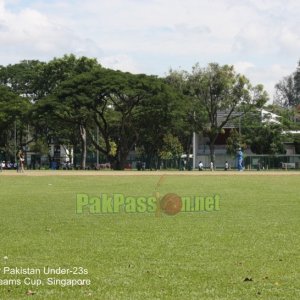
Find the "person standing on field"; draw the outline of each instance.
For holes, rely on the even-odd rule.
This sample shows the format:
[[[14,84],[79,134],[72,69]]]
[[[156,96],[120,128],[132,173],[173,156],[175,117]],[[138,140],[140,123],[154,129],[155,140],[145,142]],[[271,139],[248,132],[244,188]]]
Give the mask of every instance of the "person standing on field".
[[[227,171],[229,169],[229,165],[227,160],[225,163],[225,171]]]
[[[243,171],[243,153],[241,148],[239,148],[237,154],[237,167],[238,171]]]
[[[199,167],[199,171],[202,171],[203,169],[203,165],[202,161],[200,161],[198,167]]]
[[[24,162],[25,160],[24,155],[21,149],[18,153],[17,157],[18,159],[18,163],[17,172],[21,171],[19,172],[23,173],[24,171]]]

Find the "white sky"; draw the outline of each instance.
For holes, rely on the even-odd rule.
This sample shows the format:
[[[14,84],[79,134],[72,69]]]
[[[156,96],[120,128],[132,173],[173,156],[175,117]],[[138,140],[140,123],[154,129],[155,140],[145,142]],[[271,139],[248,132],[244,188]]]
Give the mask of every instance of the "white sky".
[[[166,75],[169,69],[184,69],[190,71],[192,66],[198,61],[203,68],[210,62],[235,65],[237,71],[246,74],[253,84],[262,83],[272,98],[274,85],[284,76],[288,75],[294,71],[300,58],[300,0],[147,0],[0,0],[0,66],[18,62],[23,59],[37,59],[45,61],[71,53],[81,56],[96,57],[103,66],[138,73],[156,74],[161,76]]]

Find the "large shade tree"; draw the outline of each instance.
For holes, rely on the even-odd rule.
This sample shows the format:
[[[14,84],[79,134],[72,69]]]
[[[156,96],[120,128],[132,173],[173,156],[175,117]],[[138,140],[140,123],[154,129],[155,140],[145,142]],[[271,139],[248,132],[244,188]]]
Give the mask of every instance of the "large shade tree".
[[[262,85],[252,86],[246,77],[240,74],[236,73],[233,66],[225,65],[221,66],[215,63],[211,63],[205,68],[201,68],[197,63],[193,68],[189,78],[190,92],[197,102],[199,108],[206,112],[206,120],[204,120],[204,133],[208,138],[210,151],[211,161],[214,162],[215,156],[215,143],[220,133],[222,132],[225,125],[237,118],[257,108],[261,107],[266,103],[268,96]],[[220,111],[222,114],[222,118],[218,118]]]
[[[271,154],[269,155],[278,154],[285,154],[285,151],[283,143],[285,136],[282,134],[283,130],[283,124],[279,123],[273,123],[270,119],[266,117],[263,120],[259,112],[255,113],[252,113],[246,116],[242,120],[242,128],[243,126],[242,140],[251,150],[253,153],[260,154]]]
[[[156,169],[160,167],[161,163],[161,153],[170,146],[166,142],[166,136],[174,136],[179,138],[178,142],[182,145],[184,144],[181,138],[183,135],[183,126],[185,119],[187,108],[187,104],[184,97],[179,88],[171,83],[169,78],[163,78],[163,83],[160,79],[161,89],[156,95],[146,98],[138,108],[137,121],[139,129],[139,139],[137,142],[138,149],[140,154],[140,158],[146,162],[146,166],[151,169]]]
[[[70,80],[80,74],[90,71],[94,68],[101,68],[97,61],[98,60],[85,57],[81,57],[77,58],[74,54],[66,55],[60,58],[55,58],[42,66],[39,70],[39,76],[36,78],[35,85],[39,87],[36,92],[36,102],[33,108],[32,115],[33,124],[36,130],[35,131],[36,139],[45,136],[48,143],[52,142],[69,144],[75,147],[78,140],[76,136],[80,137],[81,168],[86,169],[87,143],[86,120],[84,111],[82,111],[80,102],[77,103],[73,101],[64,102],[55,101],[55,95],[65,81]]]
[[[295,75],[293,74],[283,78],[283,79],[278,82],[275,86],[274,104],[287,108],[293,107],[300,103],[300,92],[297,92],[296,87]]]
[[[48,144],[55,142],[59,143],[62,142],[70,143],[74,142],[75,130],[80,138],[82,159],[81,162],[82,167],[85,168],[86,152],[87,145],[85,124],[81,120],[74,125],[74,119],[59,119],[60,115],[56,113],[61,109],[57,106],[54,108],[49,99],[59,87],[61,83],[79,74],[86,72],[99,65],[96,59],[81,57],[77,58],[75,55],[71,54],[59,58],[55,58],[46,63],[35,60],[25,60],[13,65],[4,66],[0,66],[0,83],[6,86],[16,94],[25,98],[31,103],[30,119],[26,125],[29,125],[30,131],[30,135],[34,138],[35,142],[43,140]],[[72,140],[71,142],[68,137]]]
[[[30,104],[27,98],[18,96],[18,95],[11,91],[8,87],[0,85],[0,147],[2,151],[6,153],[8,159],[14,159],[16,152],[17,148],[21,147],[26,145],[27,141],[27,132],[28,112]]]
[[[168,86],[165,85],[163,81],[153,76],[147,76],[143,74],[137,75],[101,68],[95,68],[95,69],[75,77],[63,83],[56,96],[58,103],[66,103],[65,115],[68,111],[67,107],[76,107],[81,110],[78,114],[82,120],[86,121],[87,131],[95,148],[105,155],[111,163],[117,169],[123,169],[125,165],[126,159],[129,153],[139,141],[141,129],[141,122],[144,112],[143,108],[147,106],[148,101],[165,94],[165,102],[171,95]],[[99,130],[102,139],[95,140],[95,129]],[[152,122],[159,122],[159,119],[153,119]],[[116,144],[116,151],[111,150]]]
[[[170,70],[169,73],[165,79],[167,83],[175,89],[179,95],[180,99],[180,102],[177,109],[173,112],[176,114],[174,128],[174,133],[179,139],[183,146],[183,150],[187,157],[187,164],[191,167],[190,154],[192,151],[192,147],[193,133],[202,131],[207,119],[207,112],[198,104],[197,98],[193,97],[190,88],[190,83],[189,81],[190,75],[187,71],[181,70]]]
[[[274,104],[276,104],[282,106],[286,108],[291,108],[295,107],[300,104],[300,62],[299,60],[298,65],[296,71],[280,80],[275,86]]]

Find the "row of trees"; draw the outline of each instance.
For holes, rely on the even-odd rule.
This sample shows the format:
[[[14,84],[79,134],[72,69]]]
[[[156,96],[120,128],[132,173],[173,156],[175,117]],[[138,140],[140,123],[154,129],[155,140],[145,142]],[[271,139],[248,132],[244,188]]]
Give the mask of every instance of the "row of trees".
[[[167,159],[191,152],[192,132],[201,132],[208,137],[212,160],[214,160],[214,146],[218,135],[223,133],[223,127],[236,118],[236,112],[246,116],[257,109],[263,107],[269,98],[261,85],[253,86],[245,76],[236,73],[232,66],[223,66],[213,63],[204,68],[196,64],[191,72],[171,70],[165,78],[140,74],[136,75],[104,68],[94,59],[83,57],[78,58],[73,55],[66,55],[60,58],[55,58],[47,63],[34,60],[26,61],[11,65],[0,67],[0,148],[8,155],[14,155],[16,148],[29,146],[32,151],[47,153],[51,143],[55,142],[74,150],[81,155],[81,168],[86,168],[87,149],[96,150],[117,169],[123,169],[130,150],[135,149],[150,165],[160,158]],[[218,110],[226,113],[222,122],[218,122],[217,115]],[[233,139],[235,144],[239,137]],[[17,139],[17,145],[13,144]]]

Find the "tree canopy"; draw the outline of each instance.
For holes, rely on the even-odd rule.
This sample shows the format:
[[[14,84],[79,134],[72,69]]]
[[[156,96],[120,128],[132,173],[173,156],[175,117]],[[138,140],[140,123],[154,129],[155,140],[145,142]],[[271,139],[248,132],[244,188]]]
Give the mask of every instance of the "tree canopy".
[[[202,133],[209,138],[209,142],[211,161],[214,162],[215,158],[214,150],[216,140],[223,131],[223,129],[227,123],[257,108],[262,108],[268,99],[268,96],[262,85],[252,86],[249,80],[244,76],[235,72],[233,66],[225,65],[221,66],[215,63],[211,63],[205,68],[201,68],[197,63],[193,68],[191,73],[187,76],[189,93],[195,100],[195,104],[200,110],[206,112],[201,114]],[[218,118],[220,113],[222,113],[222,118]]]
[[[275,90],[274,103],[275,104],[288,108],[290,108],[295,107],[300,104],[300,60],[299,62],[296,71],[280,80],[275,86]]]
[[[218,136],[224,132],[224,126],[264,106],[269,98],[262,85],[253,86],[245,76],[236,72],[233,66],[211,63],[205,68],[196,63],[190,72],[182,70],[170,70],[166,77],[162,78],[155,76],[117,71],[102,67],[95,58],[77,57],[71,54],[45,62],[34,60],[24,60],[19,63],[0,67],[0,146],[13,157],[13,143],[17,140],[18,148],[30,144],[30,149],[39,149],[44,153],[52,143],[63,145],[74,150],[74,157],[80,157],[80,167],[86,169],[87,152],[91,150],[96,151],[116,169],[124,169],[129,152],[136,150],[149,168],[160,166],[160,161],[169,158],[176,159],[180,157],[180,153],[185,154],[188,160],[192,149],[192,137],[194,132],[199,133],[208,138],[212,162],[214,159],[214,146]],[[298,102],[300,73],[299,67],[292,76],[283,79],[277,87],[280,92],[281,105],[288,107]],[[260,149],[261,140],[249,129],[242,138],[237,132],[232,132],[228,146],[232,152],[237,143],[250,145],[249,140],[253,133],[251,148],[258,152],[265,151],[280,151],[278,146]],[[268,127],[256,131],[262,139],[267,139],[268,134],[278,138],[279,128]],[[284,119],[286,128],[293,126],[287,121],[293,117],[289,115]],[[286,115],[286,110],[280,115]]]

